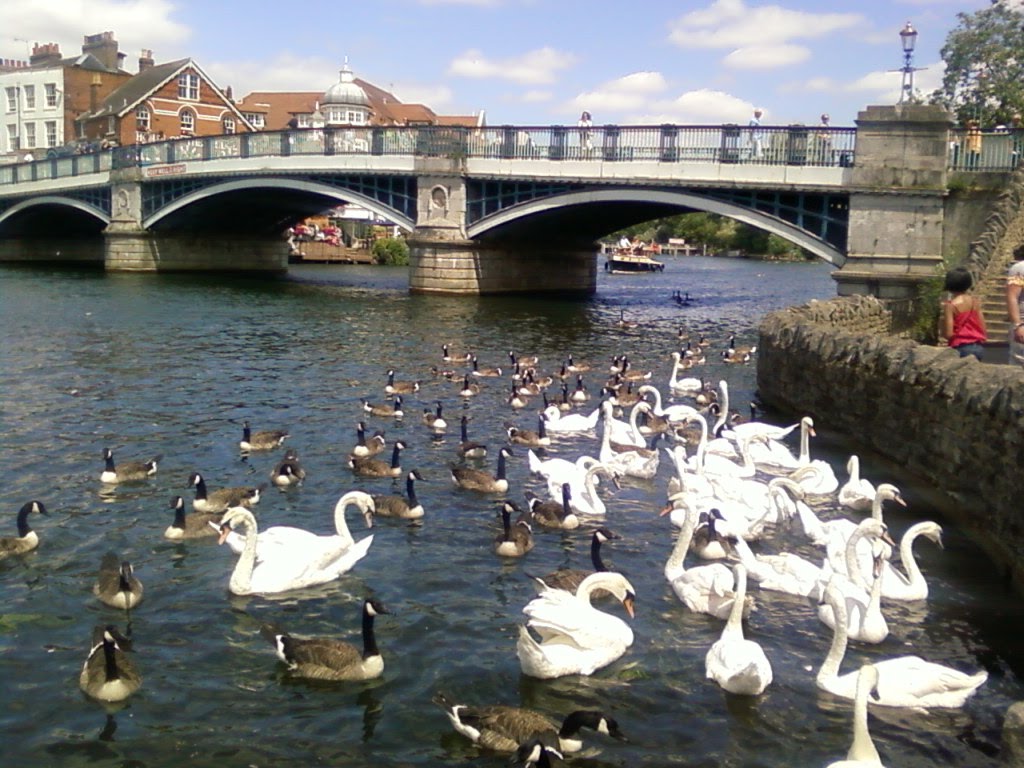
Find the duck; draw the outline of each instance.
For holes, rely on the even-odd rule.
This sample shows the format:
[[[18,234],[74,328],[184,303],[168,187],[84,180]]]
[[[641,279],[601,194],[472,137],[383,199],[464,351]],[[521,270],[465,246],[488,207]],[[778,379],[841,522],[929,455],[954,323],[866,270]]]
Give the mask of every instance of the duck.
[[[402,473],[400,458],[401,451],[407,447],[403,441],[398,440],[394,443],[390,463],[371,457],[362,458],[358,457],[349,458],[349,466],[355,474],[364,477],[399,477]]]
[[[477,459],[486,457],[487,453],[487,446],[481,443],[470,441],[468,437],[468,425],[469,417],[463,413],[460,420],[461,441],[457,449],[458,455],[464,459],[468,458]]]
[[[538,426],[537,430],[520,429],[514,426],[506,426],[506,432],[510,443],[535,447],[545,446],[550,445],[551,440],[546,431],[546,419],[542,412],[538,417]]]
[[[459,393],[460,397],[467,398],[473,397],[480,393],[481,389],[480,385],[474,382],[471,382],[468,375],[465,375]]]
[[[205,481],[200,473],[194,472],[190,476],[186,487],[195,487],[195,496],[193,502],[193,511],[204,513],[223,513],[229,508],[239,506],[250,507],[260,502],[261,488],[248,486],[223,488],[212,491],[208,491]]]
[[[987,681],[988,675],[986,669],[971,674],[943,665],[927,661],[917,656],[902,656],[872,662],[878,673],[876,693],[871,702],[878,706],[910,708],[920,710],[935,708],[959,708]],[[835,624],[833,639],[827,655],[816,676],[816,683],[819,688],[841,698],[854,699],[856,694],[858,672],[839,674],[847,646],[847,619],[845,602],[840,592],[833,585],[825,589],[824,596],[834,612]]]
[[[112,484],[143,481],[156,474],[159,461],[163,458],[161,453],[146,461],[129,461],[115,467],[112,450],[104,447],[102,455],[106,465],[100,476],[100,482],[107,484]]]
[[[771,665],[761,646],[757,642],[744,638],[742,620],[743,601],[746,594],[747,575],[745,567],[739,563],[732,567],[735,578],[734,592],[735,597],[729,617],[720,637],[711,647],[705,657],[706,677],[716,682],[723,690],[737,695],[758,696],[772,683],[773,674]]]
[[[374,514],[379,517],[384,517],[408,519],[416,519],[424,516],[424,509],[417,497],[415,487],[415,480],[425,481],[421,474],[415,469],[406,474],[406,496],[390,494],[386,495],[373,495],[373,499],[375,510]]]
[[[846,466],[849,478],[840,488],[838,494],[839,505],[853,510],[862,512],[871,509],[876,490],[873,484],[865,478],[860,478],[859,457],[854,454],[849,457]]]
[[[508,481],[506,475],[506,462],[508,458],[514,455],[509,447],[502,447],[499,452],[496,475],[492,475],[486,471],[469,467],[457,465],[450,465],[450,472],[453,482],[460,488],[488,493],[505,493],[508,489]]]
[[[218,526],[209,526],[217,515],[198,513],[186,514],[184,499],[180,496],[174,496],[170,502],[170,507],[175,510],[175,516],[173,521],[164,532],[164,537],[173,540],[179,540],[209,537],[216,535]]]
[[[398,419],[402,419],[404,415],[402,408],[402,397],[399,395],[395,395],[392,400],[392,404],[372,404],[365,399],[361,400],[363,410],[373,416]]]
[[[101,602],[111,607],[129,610],[139,604],[143,598],[144,590],[143,585],[135,575],[133,567],[129,561],[123,560],[115,553],[107,553],[102,559],[96,582],[93,584],[92,592]]]
[[[387,382],[384,388],[385,394],[412,394],[420,391],[421,381],[395,381],[395,370],[389,369],[387,373]]]
[[[885,768],[871,738],[868,726],[868,701],[870,696],[877,691],[879,676],[877,668],[871,664],[865,664],[860,669],[857,676],[854,700],[853,741],[845,759],[830,763],[826,768]]]
[[[365,598],[361,607],[362,635],[362,648],[348,642],[326,637],[303,638],[269,628],[264,632],[273,642],[278,657],[287,667],[289,676],[311,680],[340,681],[356,681],[376,679],[382,675],[384,670],[384,660],[377,645],[374,628],[374,621],[377,616],[391,614],[380,601],[374,598]]]
[[[25,502],[19,510],[17,517],[17,527],[18,535],[14,537],[0,537],[0,561],[12,555],[19,555],[35,549],[39,543],[38,535],[31,527],[28,520],[28,515],[34,512],[44,515],[49,515],[43,503],[37,500]]]
[[[501,513],[503,525],[503,531],[494,539],[493,548],[495,554],[504,557],[521,557],[533,549],[534,545],[531,526],[514,503],[506,501],[501,504]],[[511,518],[513,513],[520,516],[513,525]]]
[[[360,421],[357,425],[357,442],[350,453],[350,457],[358,457],[362,458],[375,456],[383,451],[386,445],[386,441],[383,432],[377,432],[367,441],[365,433],[366,427],[364,422]]]
[[[565,481],[562,485],[562,502],[544,501],[531,492],[526,492],[530,517],[533,521],[542,527],[547,528],[567,530],[573,530],[579,527],[580,523],[579,518],[570,506],[571,492],[571,484]]]
[[[564,568],[558,569],[542,577],[541,581],[548,587],[562,589],[575,594],[581,583],[589,576],[597,572],[604,572],[608,570],[601,556],[601,548],[603,543],[613,540],[619,540],[621,537],[606,527],[599,527],[592,533],[590,552],[593,570]],[[601,597],[611,594],[599,589],[593,592],[593,597]]]
[[[570,713],[560,723],[536,710],[502,705],[478,706],[457,703],[444,693],[438,692],[432,698],[432,702],[444,711],[456,731],[483,748],[498,752],[515,752],[522,743],[535,736],[556,740],[560,750],[567,753],[578,752],[584,747],[579,731],[587,728],[619,740],[626,740],[615,719],[599,711],[577,710]]]
[[[280,447],[289,436],[288,432],[281,430],[264,430],[253,432],[247,420],[243,424],[243,436],[239,443],[240,450],[244,452],[265,451]]]
[[[428,409],[424,410],[422,419],[424,424],[432,431],[434,435],[440,435],[444,434],[448,426],[442,415],[442,411],[443,407],[441,402],[437,400],[436,409],[433,413]]]
[[[79,686],[86,695],[99,701],[110,703],[123,701],[138,690],[142,683],[142,677],[125,653],[130,643],[112,624],[105,627],[98,627],[94,632],[94,641],[79,677]]]
[[[294,535],[280,536],[278,541],[261,548],[257,559],[258,528],[254,515],[244,507],[235,507],[228,511],[221,520],[221,526],[229,528],[238,523],[244,528],[243,549],[229,579],[229,591],[234,595],[269,594],[290,591],[333,581],[348,571],[366,554],[373,539],[371,534],[355,544],[344,522],[342,502],[347,498],[347,493],[339,502],[335,510],[336,525],[344,528],[345,535],[321,536],[299,529],[289,529]],[[221,542],[227,540],[222,535]]]
[[[591,604],[591,595],[598,588],[604,589],[621,602],[630,618],[634,618],[636,594],[632,585],[622,574],[604,571],[595,573],[585,579],[575,593],[542,585],[542,593],[529,602],[523,611],[529,618],[526,624],[520,626],[517,653],[523,673],[531,677],[549,679],[573,674],[588,675],[620,658],[633,643],[633,632],[627,623],[620,618],[594,608]],[[539,635],[539,641],[530,633],[531,629]]]
[[[471,359],[472,365],[472,369],[470,375],[478,377],[483,377],[494,378],[502,376],[502,369],[498,367],[480,368],[477,356],[474,354]]]

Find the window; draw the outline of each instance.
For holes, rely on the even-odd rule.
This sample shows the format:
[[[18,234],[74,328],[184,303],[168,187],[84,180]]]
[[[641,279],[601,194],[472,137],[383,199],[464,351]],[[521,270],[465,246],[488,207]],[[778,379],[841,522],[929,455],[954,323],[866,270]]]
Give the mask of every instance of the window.
[[[55,83],[47,83],[44,85],[45,91],[46,107],[52,108],[57,106],[57,88]]]
[[[17,87],[6,87],[7,105],[7,112],[17,112]]]
[[[311,126],[311,115],[307,114],[299,114],[298,117],[298,128],[307,128]]]
[[[223,134],[234,134],[236,130],[236,125],[234,119],[230,117],[225,117],[223,120]]]
[[[57,121],[45,121],[46,141],[46,147],[53,147],[57,146]]]
[[[113,115],[108,118],[107,134],[115,134],[117,126],[116,125],[116,119]]]
[[[34,110],[36,107],[36,102],[35,85],[24,85],[25,106],[26,110]]]
[[[135,115],[136,119],[136,126],[137,130],[146,131],[150,130],[150,113],[147,107],[141,106],[137,108]]]
[[[263,115],[258,113],[245,113],[245,118],[255,129],[260,130],[264,128],[265,124],[265,120]]]
[[[33,122],[26,122],[24,125],[24,133],[25,139],[24,148],[34,148],[36,145],[36,124]]]
[[[183,109],[180,114],[180,130],[182,134],[190,134],[194,132],[195,128],[195,113],[188,109]]]
[[[193,73],[184,73],[178,77],[178,97],[185,100],[199,101],[199,76]]]
[[[9,124],[7,127],[7,137],[8,151],[16,151],[20,148],[18,140],[18,130],[16,124]]]

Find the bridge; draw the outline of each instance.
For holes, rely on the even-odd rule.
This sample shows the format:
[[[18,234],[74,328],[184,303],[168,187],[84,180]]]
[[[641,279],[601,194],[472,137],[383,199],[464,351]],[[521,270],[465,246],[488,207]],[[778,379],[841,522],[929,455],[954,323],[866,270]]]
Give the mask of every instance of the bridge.
[[[858,115],[857,128],[711,126],[497,127],[360,127],[243,134],[168,141],[0,167],[0,260],[92,263],[121,271],[220,271],[283,272],[288,266],[283,230],[302,219],[344,202],[361,205],[405,230],[411,248],[410,289],[415,292],[494,293],[525,291],[594,292],[596,284],[596,239],[624,226],[683,212],[708,210],[776,234],[834,265],[839,294],[870,293],[886,299],[906,297],[941,264],[944,253],[955,253],[977,234],[987,198],[953,194],[958,190],[977,190],[979,177],[993,190],[1019,159],[1019,136],[987,136],[982,153],[960,153],[963,142],[947,113],[930,106],[869,107]]]

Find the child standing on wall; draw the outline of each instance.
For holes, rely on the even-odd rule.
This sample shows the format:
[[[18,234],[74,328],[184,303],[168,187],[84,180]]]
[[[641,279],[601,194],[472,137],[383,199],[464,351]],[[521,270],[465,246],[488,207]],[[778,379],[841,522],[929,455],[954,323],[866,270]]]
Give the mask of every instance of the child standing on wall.
[[[987,338],[987,332],[979,298],[969,292],[974,283],[971,274],[965,267],[957,267],[947,272],[944,288],[952,295],[944,304],[943,335],[948,339],[948,345],[958,351],[960,357],[974,356],[978,360],[982,360],[983,350],[983,343]]]

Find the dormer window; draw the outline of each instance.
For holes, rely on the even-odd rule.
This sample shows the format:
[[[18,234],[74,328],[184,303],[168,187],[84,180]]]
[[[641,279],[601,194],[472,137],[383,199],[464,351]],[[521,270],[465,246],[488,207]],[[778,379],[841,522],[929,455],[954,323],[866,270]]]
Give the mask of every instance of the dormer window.
[[[199,101],[199,75],[192,73],[182,73],[178,79],[178,97],[184,100],[195,101]]]

